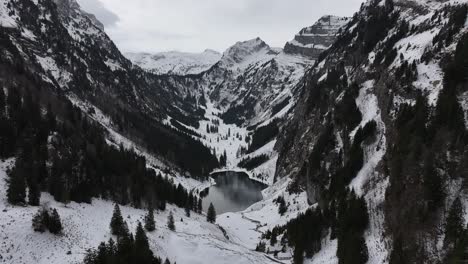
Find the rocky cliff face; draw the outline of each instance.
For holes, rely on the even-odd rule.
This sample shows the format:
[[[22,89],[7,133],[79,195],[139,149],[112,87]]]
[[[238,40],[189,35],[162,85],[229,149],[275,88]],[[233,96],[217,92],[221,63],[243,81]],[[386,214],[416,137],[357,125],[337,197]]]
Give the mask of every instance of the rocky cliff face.
[[[442,230],[446,220],[446,214],[456,197],[467,203],[467,185],[457,185],[468,180],[466,170],[467,163],[466,112],[466,73],[454,73],[466,67],[466,60],[461,59],[467,47],[467,2],[441,1],[373,1],[367,2],[346,27],[333,45],[325,53],[305,78],[303,89],[292,120],[287,126],[276,146],[280,151],[276,174],[277,178],[290,177],[296,180],[290,187],[291,192],[306,191],[310,202],[326,208],[338,200],[346,188],[354,190],[357,195],[365,197],[370,211],[370,227],[365,238],[369,253],[369,263],[403,263],[438,263],[448,251],[436,230]]]
[[[351,20],[348,18],[333,16],[324,16],[312,26],[304,28],[297,34],[293,40],[285,44],[284,51],[289,54],[297,54],[309,57],[315,60],[318,59],[319,55],[333,44],[341,28],[347,24]]]

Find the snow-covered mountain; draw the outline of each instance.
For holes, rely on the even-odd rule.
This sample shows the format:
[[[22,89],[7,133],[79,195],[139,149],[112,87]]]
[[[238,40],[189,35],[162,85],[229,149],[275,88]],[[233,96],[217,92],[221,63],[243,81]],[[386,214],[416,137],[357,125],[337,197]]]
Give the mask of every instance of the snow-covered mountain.
[[[185,67],[159,75],[143,69],[144,55],[138,68],[122,55],[94,17],[82,11],[74,0],[0,0],[0,84],[8,99],[0,96],[0,145],[15,137],[20,139],[16,149],[0,148],[0,155],[12,154],[0,162],[0,261],[7,263],[73,263],[82,261],[86,250],[112,237],[109,227],[113,202],[121,202],[124,216],[132,232],[145,215],[144,207],[154,202],[168,207],[156,212],[156,230],[147,234],[151,250],[159,256],[181,263],[462,263],[467,260],[468,187],[468,96],[467,75],[468,39],[468,0],[368,0],[351,19],[326,16],[313,26],[304,29],[281,50],[271,47],[259,38],[236,43],[195,75]],[[206,179],[209,172],[220,170],[244,171],[253,179],[267,184],[262,200],[243,211],[219,215],[216,225],[207,222],[204,215],[196,212],[186,217],[188,193],[197,195],[214,183]],[[34,232],[30,221],[39,205],[57,208],[64,226],[63,236]],[[8,187],[22,185],[25,197],[42,190],[41,200],[34,204],[12,205]],[[160,69],[179,59],[184,65],[192,55],[179,53],[156,67]],[[175,232],[165,225],[170,211],[175,217]],[[10,172],[14,163],[24,170]],[[34,179],[42,179],[40,188]],[[221,167],[216,157],[225,162]]]
[[[286,43],[284,50],[286,53],[295,54],[299,54],[310,57],[317,60],[319,55],[333,44],[340,30],[344,26],[350,21],[350,18],[339,17],[335,16],[323,16],[312,26],[304,28],[294,37],[294,39]]]
[[[363,238],[352,238],[345,233],[329,233],[325,226],[320,234],[331,239],[306,255],[321,255],[332,246],[339,256],[353,246],[344,239],[353,239],[366,254],[354,257],[368,263],[448,263],[455,250],[447,229],[451,219],[446,216],[457,209],[461,231],[467,223],[468,189],[459,183],[468,181],[466,170],[467,131],[466,88],[466,56],[468,42],[467,1],[374,1],[367,1],[344,29],[342,33],[306,76],[301,97],[295,109],[292,121],[288,123],[276,145],[280,150],[276,173],[277,178],[294,178],[289,190],[306,191],[310,203],[340,216],[330,218],[332,222],[346,216],[346,207],[351,205],[354,195],[364,198],[367,208],[369,224],[359,231]],[[458,259],[466,259],[466,244],[458,244]],[[346,188],[352,189],[354,193],[346,194]],[[331,229],[343,227],[331,224]],[[330,261],[338,261],[335,255]]]
[[[151,53],[125,53],[124,55],[135,64],[146,70],[159,75],[167,74],[172,75],[183,75],[198,74],[207,70],[221,59],[222,55],[218,52],[213,50],[206,50],[201,53],[192,53],[173,51],[169,52]]]

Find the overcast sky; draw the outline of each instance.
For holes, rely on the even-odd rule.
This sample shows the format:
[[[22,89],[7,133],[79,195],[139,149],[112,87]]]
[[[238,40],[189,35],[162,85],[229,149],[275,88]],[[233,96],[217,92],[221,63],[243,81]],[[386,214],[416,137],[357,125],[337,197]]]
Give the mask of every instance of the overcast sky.
[[[96,15],[100,21],[104,23],[107,32],[123,52],[153,52],[174,50],[192,52],[200,52],[208,48],[216,50],[221,52],[236,42],[260,37],[272,47],[283,47],[286,41],[290,40],[301,28],[311,25],[321,16],[330,14],[342,16],[352,16],[359,8],[363,0],[77,0],[85,10]]]

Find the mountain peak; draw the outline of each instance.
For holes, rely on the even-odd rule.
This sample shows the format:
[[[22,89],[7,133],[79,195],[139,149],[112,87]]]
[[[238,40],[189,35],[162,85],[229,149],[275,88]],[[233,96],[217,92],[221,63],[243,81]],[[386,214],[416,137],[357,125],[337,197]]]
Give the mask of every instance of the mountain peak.
[[[284,49],[286,53],[293,54],[299,54],[313,58],[317,58],[320,53],[329,48],[334,41],[336,36],[341,28],[347,24],[351,20],[348,18],[329,15],[321,17],[314,25],[304,28],[296,35],[294,39],[286,44]]]
[[[249,62],[255,61],[255,59],[263,55],[271,53],[272,51],[271,47],[258,37],[257,38],[245,41],[238,42],[229,48],[224,52],[223,57],[221,61],[228,66],[232,66],[236,64],[241,64]]]

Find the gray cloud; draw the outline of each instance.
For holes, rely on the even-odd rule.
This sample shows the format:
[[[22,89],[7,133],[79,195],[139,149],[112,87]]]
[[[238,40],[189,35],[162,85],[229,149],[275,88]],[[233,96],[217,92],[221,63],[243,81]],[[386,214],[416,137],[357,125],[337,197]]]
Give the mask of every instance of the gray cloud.
[[[93,14],[97,17],[100,22],[104,24],[105,27],[111,27],[116,26],[116,25],[119,20],[119,16],[114,13],[108,9],[106,9],[102,3],[97,0],[77,0],[81,7],[88,12]]]
[[[323,15],[351,16],[357,11],[364,0],[198,0],[78,0],[85,10],[94,14],[107,25],[106,31],[123,51],[141,51],[152,52],[168,50],[195,51],[201,51],[207,48],[223,51],[236,42],[253,38],[260,37],[272,46],[281,47],[289,40],[302,28],[312,24]],[[115,16],[106,17],[106,13]]]

